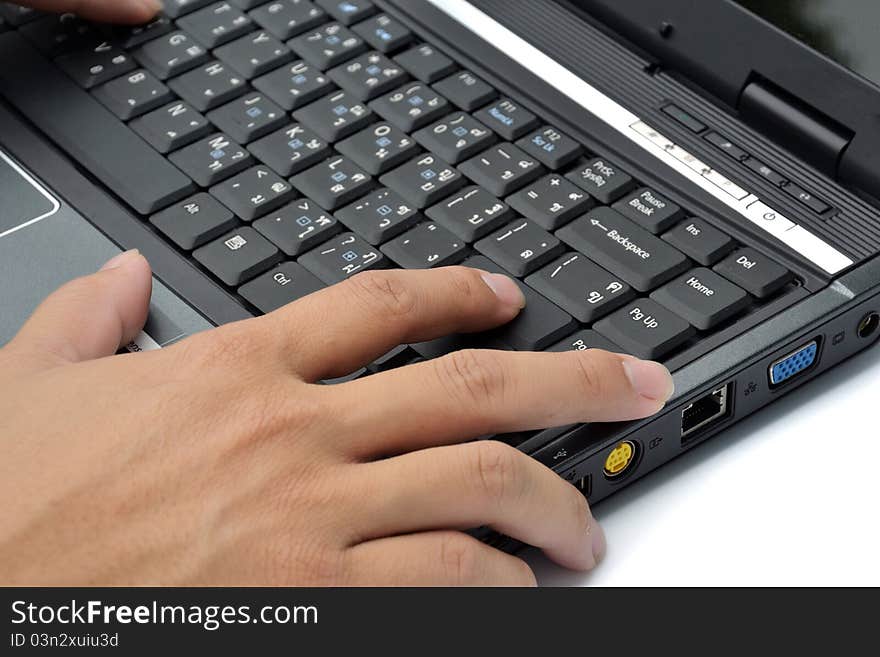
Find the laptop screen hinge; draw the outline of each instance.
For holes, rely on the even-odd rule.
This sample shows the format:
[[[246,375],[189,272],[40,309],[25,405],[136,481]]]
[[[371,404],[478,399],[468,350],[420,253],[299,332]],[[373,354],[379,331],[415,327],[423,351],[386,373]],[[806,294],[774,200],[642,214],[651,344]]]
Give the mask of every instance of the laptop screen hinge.
[[[836,179],[841,156],[854,136],[853,131],[803,102],[768,80],[753,73],[740,94],[737,108],[744,121],[773,140],[799,156],[819,170]]]

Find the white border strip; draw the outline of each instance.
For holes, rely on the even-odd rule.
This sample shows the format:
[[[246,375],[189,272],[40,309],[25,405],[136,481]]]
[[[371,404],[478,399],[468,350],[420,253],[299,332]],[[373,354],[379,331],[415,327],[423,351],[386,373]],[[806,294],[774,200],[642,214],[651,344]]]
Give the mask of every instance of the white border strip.
[[[852,265],[852,260],[801,226],[788,219],[764,203],[754,194],[738,185],[667,138],[629,111],[517,35],[506,28],[465,0],[427,0],[434,6],[566,95],[649,153],[735,211],[829,273],[834,274]]]
[[[7,162],[11,168],[21,175],[23,179],[30,183],[33,187],[51,203],[53,207],[50,211],[17,226],[0,233],[0,239],[19,230],[51,216],[55,214],[60,208],[60,202],[54,197],[37,181],[26,171],[23,169],[0,149],[0,158]]]

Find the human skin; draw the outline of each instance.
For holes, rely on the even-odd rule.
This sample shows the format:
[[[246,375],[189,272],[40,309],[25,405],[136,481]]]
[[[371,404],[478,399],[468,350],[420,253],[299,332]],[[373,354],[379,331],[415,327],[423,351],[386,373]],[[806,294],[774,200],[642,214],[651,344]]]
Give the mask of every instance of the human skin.
[[[526,562],[481,543],[461,530],[486,525],[538,547],[564,567],[592,569],[605,551],[605,539],[582,494],[550,470],[507,444],[473,437],[588,421],[627,420],[655,414],[672,392],[671,376],[662,365],[598,350],[540,353],[467,350],[339,385],[315,384],[354,370],[398,344],[432,339],[448,333],[484,330],[512,319],[523,306],[522,294],[510,278],[457,266],[429,271],[368,271],[262,317],[215,328],[158,351],[113,355],[139,332],[147,313],[152,280],[148,262],[136,252],[126,252],[93,275],[70,282],[47,299],[0,354],[0,500],[0,584],[103,585],[135,584],[250,585],[534,585],[534,577]]]

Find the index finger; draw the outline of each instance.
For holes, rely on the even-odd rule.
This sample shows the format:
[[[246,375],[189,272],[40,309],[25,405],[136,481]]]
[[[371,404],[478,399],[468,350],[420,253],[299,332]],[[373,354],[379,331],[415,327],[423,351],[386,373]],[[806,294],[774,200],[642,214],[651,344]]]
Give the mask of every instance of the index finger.
[[[73,13],[85,19],[103,22],[112,22],[137,24],[147,22],[163,8],[160,0],[16,0],[18,4],[42,11],[62,13]]]

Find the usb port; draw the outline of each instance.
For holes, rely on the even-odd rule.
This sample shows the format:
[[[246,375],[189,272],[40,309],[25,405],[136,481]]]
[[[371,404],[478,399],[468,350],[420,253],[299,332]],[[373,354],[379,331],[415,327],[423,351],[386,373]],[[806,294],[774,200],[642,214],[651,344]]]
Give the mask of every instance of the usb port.
[[[705,430],[727,418],[730,414],[731,408],[731,397],[732,383],[728,383],[684,407],[681,413],[681,438],[683,443],[692,438],[699,432]]]
[[[818,340],[815,339],[773,362],[769,369],[769,378],[771,387],[777,387],[811,368],[816,364],[819,350]]]

